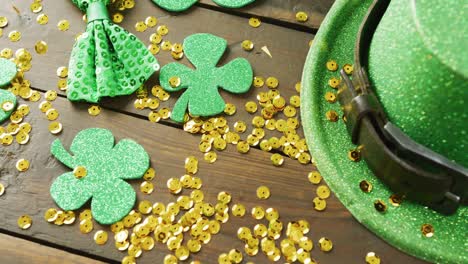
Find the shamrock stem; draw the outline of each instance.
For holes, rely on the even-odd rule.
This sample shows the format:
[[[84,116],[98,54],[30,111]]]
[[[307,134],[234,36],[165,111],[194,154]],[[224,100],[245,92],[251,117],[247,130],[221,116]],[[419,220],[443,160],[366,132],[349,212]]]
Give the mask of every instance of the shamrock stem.
[[[182,123],[184,120],[184,116],[188,106],[189,101],[189,97],[188,95],[189,91],[187,91],[181,95],[178,100],[174,106],[171,116],[171,119],[177,122]]]
[[[73,156],[72,157],[64,147],[59,139],[55,139],[57,140],[54,140],[51,146],[51,153],[61,162],[65,165],[70,168],[74,168],[75,166],[75,162]]]

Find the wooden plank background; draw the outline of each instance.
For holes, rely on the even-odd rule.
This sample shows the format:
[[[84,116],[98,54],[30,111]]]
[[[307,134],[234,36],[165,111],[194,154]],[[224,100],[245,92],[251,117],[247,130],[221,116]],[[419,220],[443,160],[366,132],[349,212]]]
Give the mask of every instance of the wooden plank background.
[[[283,222],[305,219],[311,223],[311,232],[308,236],[314,240],[316,248],[312,252],[313,257],[321,263],[363,263],[367,251],[375,251],[387,263],[424,263],[400,252],[375,236],[357,222],[333,195],[327,200],[328,206],[325,212],[317,212],[311,207],[316,187],[308,182],[307,173],[315,169],[312,165],[305,166],[287,158],[283,167],[271,166],[270,154],[254,148],[246,155],[239,154],[232,145],[218,155],[218,162],[207,165],[198,149],[199,136],[188,134],[180,129],[180,125],[167,121],[157,125],[145,121],[148,112],[135,110],[133,106],[134,96],[102,101],[103,111],[98,117],[92,117],[87,114],[87,104],[73,104],[64,99],[62,94],[53,104],[60,113],[59,121],[64,125],[64,131],[59,137],[67,147],[78,131],[91,127],[109,128],[118,139],[133,138],[145,147],[157,172],[154,193],[148,196],[138,192],[138,198],[167,203],[177,199],[164,188],[167,179],[184,175],[183,160],[190,155],[195,155],[200,161],[199,177],[203,179],[205,200],[215,203],[217,192],[228,191],[233,195],[233,203],[240,202],[249,210],[255,205],[278,208]],[[309,48],[308,42],[314,37],[306,27],[316,29],[331,4],[329,0],[309,2],[296,0],[286,1],[280,0],[262,1],[234,12],[217,7],[208,7],[212,2],[202,0],[200,4],[181,14],[168,13],[156,7],[149,1],[139,1],[134,9],[127,12],[123,26],[133,32],[145,42],[154,29],[136,34],[133,25],[150,15],[158,17],[159,23],[167,25],[170,31],[166,39],[172,42],[182,42],[185,37],[193,33],[206,32],[218,35],[228,40],[229,50],[220,63],[221,65],[236,57],[246,57],[252,63],[256,75],[277,77],[280,81],[279,91],[286,99],[295,94],[294,84],[300,80],[305,57]],[[45,116],[37,110],[38,103],[29,103],[33,112],[25,119],[33,125],[30,143],[24,146],[13,145],[8,147],[0,146],[0,181],[6,186],[6,193],[0,197],[0,231],[11,236],[16,236],[57,248],[61,252],[70,252],[106,262],[118,262],[125,255],[115,249],[112,237],[105,246],[95,245],[91,234],[84,235],[79,232],[78,225],[57,227],[44,221],[43,214],[49,207],[56,207],[49,194],[49,186],[55,178],[68,170],[50,155],[50,144],[55,137],[48,132]],[[26,75],[33,87],[41,91],[56,90],[56,67],[67,65],[74,36],[84,30],[85,25],[81,18],[82,14],[68,1],[44,2],[44,11],[49,17],[49,25],[39,26],[35,21],[36,15],[29,12],[29,1],[15,1],[16,5],[22,10],[22,17],[17,16],[11,8],[1,7],[0,15],[9,17],[10,23],[0,40],[0,48],[27,48],[33,55],[33,68]],[[253,227],[257,222],[247,215],[242,218],[231,216],[230,220],[203,250],[191,258],[208,263],[217,263],[217,256],[234,248],[241,249],[243,245],[236,237],[237,229],[242,226]],[[256,93],[268,90],[253,88],[251,92],[241,96],[222,93],[227,102],[235,103],[238,110],[235,116],[227,118],[231,125],[237,120],[248,121],[253,117],[242,109],[246,101],[255,99]],[[145,252],[137,263],[160,263],[169,250],[159,244],[150,252]],[[324,253],[317,249],[317,239],[325,235],[334,242],[335,248],[331,253]],[[18,229],[16,221],[21,214],[30,214],[33,218],[33,226],[25,231]],[[255,189],[261,185],[268,185],[273,195],[268,201],[259,201],[255,196]],[[302,9],[310,14],[308,24],[295,26],[294,13]],[[15,162],[21,158],[29,159],[32,163],[30,170],[20,174],[15,168]],[[248,26],[248,18],[252,15],[269,18],[257,30]],[[48,54],[41,56],[34,53],[34,45],[39,40],[45,40],[49,45]],[[22,39],[17,43],[10,42],[5,35],[13,28],[22,32]],[[256,44],[255,50],[249,53],[242,50],[240,43],[245,39],[250,39]],[[56,27],[57,22],[65,18],[70,21],[71,27],[67,32],[59,32]],[[156,56],[162,65],[173,61],[169,53],[162,51]],[[244,258],[261,264],[268,260],[260,252],[256,258]],[[160,105],[171,107],[177,99],[176,95]],[[266,45],[274,57],[269,57],[259,49]],[[148,83],[149,87],[157,83],[157,73]],[[28,254],[41,256],[40,250],[31,250]],[[0,243],[5,240],[15,241],[16,238],[0,237]],[[96,224],[95,229],[109,230]],[[133,185],[137,190],[139,182],[135,181]],[[191,64],[184,58],[181,63]]]

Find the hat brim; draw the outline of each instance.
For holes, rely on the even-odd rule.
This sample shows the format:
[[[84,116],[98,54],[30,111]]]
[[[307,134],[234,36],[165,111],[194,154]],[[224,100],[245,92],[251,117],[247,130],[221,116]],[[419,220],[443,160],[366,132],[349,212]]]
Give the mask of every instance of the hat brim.
[[[337,92],[328,85],[328,80],[333,77],[339,78],[339,71],[333,72],[327,70],[326,62],[333,59],[341,66],[347,63],[354,64],[354,50],[357,32],[373,0],[337,0],[329,12],[315,38],[305,64],[302,80],[301,101],[301,112],[303,126],[309,148],[324,179],[336,195],[357,220],[377,235],[395,247],[409,254],[432,262],[445,263],[468,263],[468,240],[466,240],[468,227],[468,207],[459,208],[456,214],[449,216],[444,216],[419,204],[404,200],[400,206],[392,206],[389,201],[392,192],[373,174],[364,161],[356,162],[351,161],[347,156],[348,151],[357,147],[352,144],[345,125],[341,119],[337,122],[329,122],[326,117],[326,112],[333,109],[341,116],[342,112],[338,102],[332,104],[326,101],[324,97],[326,92]],[[425,237],[420,230],[423,224],[430,224],[435,228],[433,237]],[[359,184],[363,179],[372,183],[374,189],[369,193],[365,193],[359,188]],[[388,207],[385,213],[378,212],[374,207],[374,201],[381,199]]]

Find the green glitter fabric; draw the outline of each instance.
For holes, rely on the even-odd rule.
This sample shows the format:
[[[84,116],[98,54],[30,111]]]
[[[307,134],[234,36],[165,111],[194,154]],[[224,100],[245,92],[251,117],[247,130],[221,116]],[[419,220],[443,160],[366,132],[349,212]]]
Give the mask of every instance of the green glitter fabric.
[[[9,60],[4,58],[0,58],[0,87],[2,87],[7,86],[16,75],[17,73],[17,67],[15,63]]]
[[[67,97],[70,101],[85,101],[96,103],[103,97],[112,97],[131,94],[141,86],[155,71],[159,70],[159,64],[153,55],[148,51],[143,43],[135,36],[119,26],[113,24],[108,15],[106,7],[108,0],[72,0],[80,9],[86,12],[89,19],[85,32],[77,39],[70,56]]]
[[[9,84],[10,84],[11,80],[16,76],[17,72],[17,68],[15,63],[9,60],[4,58],[0,58],[0,118],[0,123],[9,118],[9,117],[14,110],[6,111],[3,110],[2,105],[5,103],[11,103],[14,105],[13,109],[16,107],[17,101],[16,96],[10,92],[2,89],[1,88]]]
[[[468,25],[467,23],[463,1],[456,1],[447,5],[444,1],[437,2],[439,7],[435,7],[434,1],[418,0],[413,6],[409,3],[401,4],[392,1],[375,34],[371,46],[369,57],[369,77],[376,88],[375,90],[390,120],[415,141],[450,159],[455,161],[464,167],[468,167],[468,89],[468,50],[459,43],[467,43],[466,38]],[[398,67],[381,67],[381,65],[398,65]],[[434,17],[441,26],[435,27]]]
[[[169,11],[178,12],[184,11],[188,9],[196,3],[199,1],[197,0],[152,0],[154,3],[163,8]],[[228,8],[239,8],[249,4],[255,1],[256,0],[213,0],[217,5]]]
[[[169,11],[175,12],[179,12],[184,11],[188,9],[195,4],[198,0],[152,0],[154,3],[163,8]]]
[[[120,220],[130,212],[136,200],[136,194],[133,187],[124,181],[141,178],[149,167],[149,157],[144,148],[132,140],[124,139],[114,146],[114,137],[110,131],[98,128],[91,128],[79,132],[74,139],[70,147],[71,155],[57,138],[51,145],[51,153],[61,162],[69,168],[74,169],[79,166],[86,168],[86,176],[79,178],[75,177],[74,172],[68,172],[58,177],[51,186],[50,191],[52,197],[59,207],[65,210],[77,210],[92,198],[91,207],[93,218],[101,224],[112,224]]]
[[[251,86],[253,78],[253,71],[249,62],[243,58],[237,58],[222,67],[216,67],[217,63],[224,53],[227,47],[227,41],[214,35],[202,33],[191,35],[184,40],[184,51],[186,56],[196,69],[192,69],[178,63],[171,63],[166,65],[161,69],[160,78],[161,85],[166,91],[173,92],[186,89],[175,104],[170,118],[177,122],[183,122],[187,107],[190,114],[194,116],[212,116],[223,112],[225,108],[225,103],[218,91],[218,87],[230,92],[238,94],[247,92]],[[180,85],[176,87],[172,87],[169,82],[172,77],[178,77],[180,80]]]
[[[332,109],[342,115],[339,103],[330,104],[324,98],[325,93],[336,91],[327,85],[331,77],[340,77],[338,72],[331,72],[326,69],[326,62],[333,59],[341,66],[347,63],[354,64],[354,50],[357,32],[372,0],[355,1],[337,0],[328,14],[315,38],[305,64],[302,81],[303,87],[301,94],[301,113],[304,130],[309,148],[316,161],[319,170],[332,190],[358,221],[389,243],[405,252],[432,262],[441,263],[468,263],[468,243],[466,239],[468,224],[468,207],[460,207],[455,215],[444,216],[419,204],[404,200],[398,208],[389,204],[388,199],[392,193],[370,170],[364,161],[352,163],[347,156],[347,151],[354,148],[344,122],[331,122],[326,119],[325,113]],[[435,229],[433,237],[429,238],[422,235],[420,227],[424,224],[431,224]],[[385,214],[375,210],[373,204],[379,198],[389,206]],[[370,67],[381,67],[387,69],[400,66],[402,61],[396,64],[379,63],[375,57]],[[372,183],[373,189],[369,194],[360,191],[359,184],[363,179]],[[405,99],[406,103],[401,105],[400,113],[407,113],[412,106],[415,95]],[[409,87],[392,87],[396,95]],[[400,0],[391,3],[407,5],[408,1]],[[392,41],[386,38],[386,49],[390,48]],[[428,73],[420,78],[429,78],[433,73]],[[387,56],[393,55],[390,51]],[[386,100],[392,100],[391,96]],[[414,71],[404,73],[409,74]]]
[[[212,1],[219,5],[228,8],[239,8],[247,5],[255,1],[256,0],[214,0]]]
[[[17,102],[16,96],[12,93],[9,91],[5,91],[7,90],[0,89],[0,122],[1,124],[4,120],[8,119],[16,106]],[[13,104],[15,106],[9,111],[4,111],[2,107],[3,104],[8,102]]]

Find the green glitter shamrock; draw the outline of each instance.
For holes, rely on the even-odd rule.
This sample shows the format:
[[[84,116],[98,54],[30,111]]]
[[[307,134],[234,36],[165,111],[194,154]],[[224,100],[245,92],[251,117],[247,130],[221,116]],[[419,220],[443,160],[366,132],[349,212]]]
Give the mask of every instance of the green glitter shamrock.
[[[79,208],[92,198],[91,207],[93,218],[101,224],[111,224],[117,222],[127,215],[134,205],[137,196],[131,185],[123,180],[140,179],[149,167],[149,157],[142,146],[131,140],[124,139],[114,146],[114,137],[109,130],[97,128],[92,128],[81,131],[77,134],[72,143],[70,149],[73,155],[69,154],[58,138],[51,144],[51,153],[61,162],[75,171],[63,174],[56,179],[51,186],[50,191],[52,197],[60,208],[64,210],[75,210]]]
[[[199,0],[152,0],[154,3],[165,9],[169,11],[178,12],[186,10],[195,4]],[[228,8],[239,8],[249,4],[255,1],[256,0],[213,0],[213,3],[214,2],[220,6]]]
[[[0,89],[0,123],[9,118],[11,114],[17,103],[16,96],[9,91],[4,90]],[[15,63],[9,60],[0,57],[0,88],[6,86],[10,83],[12,79],[16,76],[17,72],[17,68]]]
[[[245,93],[250,89],[253,77],[253,71],[249,62],[243,58],[237,58],[222,67],[215,67],[225,51],[227,46],[226,40],[210,34],[203,33],[192,35],[186,38],[183,43],[185,55],[196,68],[195,70],[178,63],[171,63],[166,65],[161,69],[160,76],[160,82],[163,89],[172,92],[187,89],[180,97],[172,110],[171,119],[177,122],[183,122],[187,106],[191,115],[196,116],[210,116],[218,114],[224,111],[225,107],[225,103],[218,91],[218,86],[232,93]],[[170,81],[177,79],[179,83],[171,86]]]

